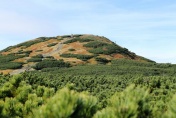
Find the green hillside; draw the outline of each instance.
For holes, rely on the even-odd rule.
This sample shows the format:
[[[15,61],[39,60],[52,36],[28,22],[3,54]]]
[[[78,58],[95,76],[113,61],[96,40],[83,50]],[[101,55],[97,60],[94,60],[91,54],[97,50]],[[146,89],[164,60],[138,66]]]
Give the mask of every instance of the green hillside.
[[[108,39],[104,37],[92,35],[64,35],[66,36],[48,37],[42,37],[12,46],[9,47],[1,51],[0,60],[0,118],[176,118],[176,65],[167,63],[165,64],[157,63],[153,61],[137,55],[126,48],[124,48],[112,42]]]
[[[1,75],[0,84],[0,114],[1,118],[14,117],[58,118],[134,118],[172,118],[176,117],[176,95],[175,97],[176,89],[176,65],[133,61],[133,60],[120,59],[112,61],[110,65],[98,64],[100,65],[83,65],[66,68],[61,68],[57,67],[51,68],[46,68],[41,71],[37,71],[26,72],[19,75],[9,76],[11,75]]]

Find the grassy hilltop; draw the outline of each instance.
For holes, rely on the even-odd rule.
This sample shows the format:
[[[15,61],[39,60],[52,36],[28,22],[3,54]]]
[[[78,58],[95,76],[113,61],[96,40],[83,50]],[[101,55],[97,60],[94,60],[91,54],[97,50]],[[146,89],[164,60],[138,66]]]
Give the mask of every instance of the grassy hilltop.
[[[102,63],[107,64],[111,64],[111,61],[114,60],[121,58],[140,61],[151,61],[149,60],[139,56],[134,53],[130,52],[127,48],[124,48],[114,43],[108,39],[104,37],[92,35],[64,35],[66,36],[48,37],[42,37],[15,45],[16,46],[11,46],[1,51],[0,60],[0,72],[13,74],[31,70],[40,70],[44,68],[48,68],[48,66],[43,66],[47,63],[50,63],[46,65],[51,65],[52,62],[52,68],[55,64],[55,67],[63,67],[85,64],[93,64],[91,65]],[[66,65],[63,63],[65,61]],[[53,62],[53,61],[57,61],[58,62]]]

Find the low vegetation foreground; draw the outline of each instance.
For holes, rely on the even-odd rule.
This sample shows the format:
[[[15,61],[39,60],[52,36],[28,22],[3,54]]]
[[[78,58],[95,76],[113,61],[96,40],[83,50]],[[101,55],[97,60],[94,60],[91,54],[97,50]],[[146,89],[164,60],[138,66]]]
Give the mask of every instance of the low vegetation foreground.
[[[9,47],[1,51],[0,60],[0,118],[80,118],[176,118],[176,65],[167,63],[168,64],[160,64],[140,56],[112,42],[108,38],[92,35],[65,35],[67,36],[47,37],[42,37]]]

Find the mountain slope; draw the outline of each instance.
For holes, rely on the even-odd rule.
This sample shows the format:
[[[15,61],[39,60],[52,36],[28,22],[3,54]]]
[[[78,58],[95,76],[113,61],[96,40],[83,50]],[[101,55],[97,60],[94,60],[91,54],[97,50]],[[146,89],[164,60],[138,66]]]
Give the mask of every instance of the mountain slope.
[[[48,67],[47,65],[52,63],[54,67],[57,65],[56,67],[72,65],[85,64],[111,64],[111,60],[122,58],[134,60],[147,62],[152,61],[137,55],[136,54],[131,52],[127,49],[120,46],[114,43],[108,39],[104,37],[92,35],[64,35],[66,36],[48,37],[42,37],[22,43],[19,44],[14,46],[11,46],[5,49],[0,52],[0,72],[7,74],[7,73],[14,74],[26,71],[30,71],[36,69],[40,70],[40,69],[44,68]],[[41,63],[43,64],[41,68],[37,68],[36,66],[37,64],[41,67]],[[56,62],[55,63],[56,60],[60,60]]]

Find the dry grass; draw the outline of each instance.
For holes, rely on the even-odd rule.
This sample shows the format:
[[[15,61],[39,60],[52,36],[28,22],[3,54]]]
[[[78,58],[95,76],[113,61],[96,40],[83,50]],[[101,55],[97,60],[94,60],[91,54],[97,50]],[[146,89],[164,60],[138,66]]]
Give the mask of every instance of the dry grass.
[[[93,58],[87,61],[91,64],[97,64],[97,61]]]
[[[7,55],[13,53],[17,53],[20,49],[21,51],[21,47],[17,47],[19,48],[14,48],[10,50],[7,52],[2,52],[3,55]]]
[[[28,60],[25,58],[21,58],[14,60],[14,62],[26,62]]]
[[[26,50],[32,50],[33,52],[29,55],[32,56],[43,53],[44,54],[52,51],[54,47],[55,46],[51,47],[47,47],[48,44],[53,43],[59,43],[59,41],[54,39],[53,39],[43,42],[35,44],[27,48]],[[44,50],[40,52],[35,52],[38,50]]]
[[[14,70],[9,69],[7,70],[0,70],[0,73],[4,73],[2,74],[6,75],[13,71]]]
[[[83,61],[76,58],[63,58],[64,61],[67,62],[71,63],[71,65],[77,65],[81,64],[85,64],[87,63]]]
[[[91,55],[91,53],[87,51],[87,48],[82,45],[84,44],[79,42],[76,42],[72,43],[68,45],[64,45],[63,48],[63,53],[67,53],[80,54],[87,55]],[[68,50],[72,48],[76,50],[72,52],[71,52]]]
[[[56,59],[62,59],[66,62],[68,62],[72,64],[72,65],[85,64],[97,64],[97,61],[93,58],[87,61],[83,61],[79,59],[75,58],[65,58],[60,56],[60,54],[68,53],[84,55],[91,55],[93,54],[88,51],[89,49],[89,48],[82,46],[88,42],[79,42],[79,41],[67,44],[63,44],[63,42],[70,40],[72,39],[70,38],[65,38],[62,40],[50,39],[50,40],[43,42],[38,43],[26,48],[22,46],[11,50],[8,52],[2,52],[1,54],[7,55],[8,54],[12,53],[16,53],[23,49],[23,51],[32,51],[29,56],[30,57],[26,57],[14,60],[16,62],[27,62],[27,60],[31,57],[39,54],[43,54],[46,56],[52,56]],[[98,57],[105,58],[109,60],[118,59],[122,58],[131,59],[129,56],[124,55],[120,54],[116,54],[110,55],[99,54]],[[104,37],[92,35],[84,35],[79,37],[82,38],[92,39],[112,44],[112,42],[106,38]],[[1,73],[7,74],[13,71],[14,70],[0,70]],[[142,57],[136,56],[135,55],[134,60],[140,61],[144,61],[144,62],[146,61],[140,58]],[[27,63],[22,66],[30,66],[36,64],[34,63]],[[50,47],[47,45],[52,43],[58,43],[57,45]],[[69,49],[75,49],[74,51],[70,51]],[[37,50],[41,50],[42,51],[37,51]]]
[[[111,60],[115,57],[109,56],[111,55],[106,55],[100,54],[99,57],[109,59],[107,60]]]
[[[123,56],[125,55],[119,54],[114,54],[113,57],[115,59],[126,58],[128,57]]]

